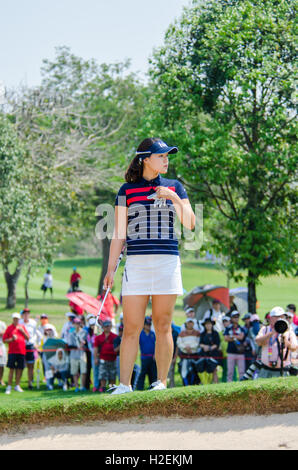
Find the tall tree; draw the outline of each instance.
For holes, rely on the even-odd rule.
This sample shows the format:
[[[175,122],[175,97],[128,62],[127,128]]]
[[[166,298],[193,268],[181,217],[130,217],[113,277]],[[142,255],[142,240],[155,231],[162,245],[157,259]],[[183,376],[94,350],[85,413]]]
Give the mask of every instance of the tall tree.
[[[151,135],[163,130],[169,139],[179,143],[181,150],[174,159],[176,170],[189,185],[196,188],[199,201],[205,200],[216,207],[218,214],[214,223],[213,249],[227,257],[229,273],[236,280],[242,279],[241,271],[245,271],[249,292],[249,310],[255,312],[256,305],[256,287],[260,277],[280,272],[287,274],[296,272],[295,253],[297,246],[297,190],[296,112],[294,99],[295,85],[296,41],[295,28],[296,5],[294,1],[265,0],[261,2],[255,0],[193,2],[177,22],[168,29],[164,46],[155,52],[151,61],[151,76],[153,92],[146,114],[145,131]]]

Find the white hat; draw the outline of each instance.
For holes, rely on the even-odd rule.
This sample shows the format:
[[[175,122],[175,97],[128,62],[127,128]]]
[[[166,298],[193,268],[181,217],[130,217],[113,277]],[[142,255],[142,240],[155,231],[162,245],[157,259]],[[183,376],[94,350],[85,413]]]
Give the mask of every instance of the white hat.
[[[286,311],[285,314],[290,317],[293,318],[294,318],[294,313],[290,312],[291,311]]]
[[[231,313],[231,317],[236,316],[234,315],[239,315],[240,317],[240,313],[236,310],[233,310]]]
[[[12,314],[12,318],[15,319],[13,318],[21,319],[21,315],[17,312],[16,312]]]
[[[225,315],[222,319],[222,321],[230,321],[230,317],[226,316]]]
[[[187,318],[185,321],[185,323],[191,322],[195,323],[195,319],[191,318]]]
[[[76,317],[76,314],[72,312],[67,312],[65,315],[65,316],[70,317]]]
[[[270,312],[270,317],[278,317],[284,315],[285,313],[284,309],[281,307],[277,306],[273,308]]]
[[[50,330],[55,331],[55,327],[51,324],[49,323],[44,326],[44,330]]]
[[[91,326],[96,324],[96,318],[95,317],[91,317],[88,322],[88,325]]]
[[[88,320],[92,318],[95,318],[95,315],[90,313],[90,315],[89,313],[86,317],[86,320]]]

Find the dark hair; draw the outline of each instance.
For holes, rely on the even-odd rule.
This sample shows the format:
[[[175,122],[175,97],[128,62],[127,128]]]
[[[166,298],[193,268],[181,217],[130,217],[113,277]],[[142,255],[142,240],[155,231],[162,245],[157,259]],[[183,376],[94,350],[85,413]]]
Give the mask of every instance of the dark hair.
[[[139,181],[142,176],[143,172],[143,160],[140,156],[136,155],[130,164],[127,170],[126,169],[125,178],[126,182],[131,183],[135,183]],[[148,150],[153,144],[155,142],[161,140],[158,138],[145,138],[137,148],[137,152],[144,152]]]
[[[296,312],[296,308],[295,304],[288,304],[286,308],[294,311],[295,312]]]

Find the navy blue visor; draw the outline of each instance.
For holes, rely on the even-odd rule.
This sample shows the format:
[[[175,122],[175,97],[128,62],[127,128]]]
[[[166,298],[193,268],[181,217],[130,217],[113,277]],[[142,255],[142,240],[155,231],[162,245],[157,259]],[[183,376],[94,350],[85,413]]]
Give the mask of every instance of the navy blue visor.
[[[141,156],[145,158],[153,154],[161,154],[166,153],[173,154],[178,152],[178,147],[171,147],[161,140],[157,140],[159,141],[154,142],[150,148],[146,151],[142,151],[136,152],[136,155]]]

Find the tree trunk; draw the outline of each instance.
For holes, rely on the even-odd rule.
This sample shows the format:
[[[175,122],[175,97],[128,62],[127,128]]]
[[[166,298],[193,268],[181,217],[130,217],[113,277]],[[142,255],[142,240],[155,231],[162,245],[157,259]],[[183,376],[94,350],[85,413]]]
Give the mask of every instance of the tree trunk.
[[[256,313],[256,300],[257,302],[256,295],[256,279],[251,271],[249,269],[248,274],[248,307],[249,313],[253,313],[252,314]]]
[[[12,274],[9,273],[8,266],[4,266],[4,274],[7,287],[7,297],[6,308],[10,309],[15,307],[16,303],[16,288],[17,282],[21,272],[23,262],[17,265],[17,266],[14,273]]]
[[[110,238],[106,237],[102,239],[102,267],[100,279],[98,287],[98,291],[97,295],[100,295],[102,292],[102,290],[104,278],[106,274],[108,266],[109,255],[110,245]]]
[[[25,287],[25,308],[28,308],[29,296],[28,290],[29,280],[30,282],[31,265],[29,265],[26,275]]]

